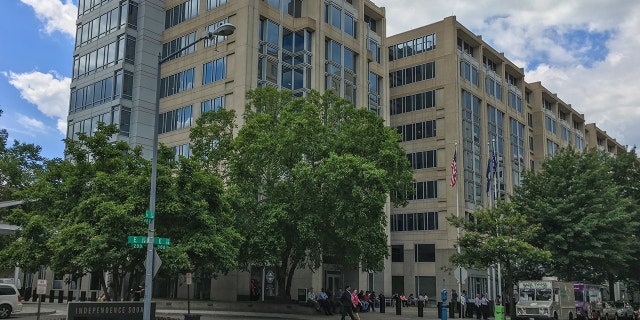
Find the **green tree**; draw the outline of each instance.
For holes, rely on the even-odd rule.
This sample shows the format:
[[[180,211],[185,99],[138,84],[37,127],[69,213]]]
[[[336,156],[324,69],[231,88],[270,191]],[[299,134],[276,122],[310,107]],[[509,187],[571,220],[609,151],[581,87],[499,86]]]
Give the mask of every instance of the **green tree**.
[[[406,196],[411,188],[412,172],[406,159],[406,153],[398,144],[399,137],[393,129],[384,126],[384,120],[369,110],[355,108],[344,100],[327,93],[322,95],[314,91],[304,98],[296,98],[291,91],[278,91],[271,87],[248,92],[248,103],[243,119],[245,124],[239,131],[223,161],[228,165],[228,195],[236,214],[238,227],[244,238],[240,253],[242,267],[276,265],[276,276],[281,298],[290,299],[291,281],[297,268],[317,269],[323,261],[336,263],[348,268],[381,270],[383,259],[388,255],[385,207],[390,198],[394,204],[406,204]],[[191,132],[195,150],[204,150],[198,157],[213,158],[206,150],[225,138],[213,133],[206,139],[197,139],[202,126],[215,126],[205,131],[211,133],[230,132],[229,122],[203,122]],[[227,115],[220,115],[211,119],[224,119]]]
[[[119,299],[126,286],[124,282],[128,275],[130,287],[142,280],[146,250],[132,248],[126,241],[129,235],[146,235],[148,227],[142,219],[149,203],[151,162],[142,157],[140,147],[132,148],[124,142],[112,143],[111,137],[118,132],[115,126],[100,125],[92,135],[78,134],[78,140],[66,140],[66,160],[57,159],[47,162],[45,170],[38,177],[37,182],[22,192],[21,197],[26,200],[21,210],[16,210],[9,218],[22,228],[8,249],[0,254],[13,264],[32,266],[49,266],[55,273],[78,277],[90,272],[98,278],[107,298]],[[179,272],[190,271],[196,265],[203,273],[224,272],[236,267],[239,236],[234,230],[229,207],[223,200],[222,179],[206,172],[187,159],[175,162],[169,149],[162,147],[159,151],[158,173],[157,177],[156,236],[171,238],[172,242],[168,250],[161,251],[164,273],[174,276]],[[108,272],[113,279],[108,289],[103,272]]]
[[[451,264],[478,269],[485,269],[499,264],[505,275],[504,287],[502,291],[505,295],[512,295],[511,289],[521,279],[522,270],[531,265],[539,265],[548,262],[551,258],[551,253],[530,243],[542,230],[539,224],[530,224],[525,216],[517,210],[513,203],[499,201],[495,207],[481,210],[474,212],[473,219],[467,220],[463,217],[448,216],[448,220],[453,226],[461,228],[462,232],[456,244],[462,250],[450,257]],[[511,308],[511,318],[515,318],[515,308]],[[516,301],[513,296],[509,296],[506,301]]]
[[[601,283],[629,267],[627,256],[632,253],[633,242],[630,236],[639,225],[631,211],[631,199],[623,194],[614,177],[612,168],[604,154],[594,151],[580,153],[570,149],[562,149],[551,158],[544,162],[540,171],[525,173],[521,187],[517,188],[513,198],[519,211],[525,214],[530,222],[541,225],[542,229],[532,243],[552,252],[553,260],[548,266],[547,274],[556,275],[567,281],[590,281]]]

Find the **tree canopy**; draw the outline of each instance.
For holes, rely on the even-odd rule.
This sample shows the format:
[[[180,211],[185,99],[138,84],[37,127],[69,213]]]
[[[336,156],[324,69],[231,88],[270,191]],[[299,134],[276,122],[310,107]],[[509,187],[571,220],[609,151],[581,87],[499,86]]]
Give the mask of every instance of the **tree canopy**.
[[[149,201],[151,163],[142,157],[140,147],[132,148],[124,142],[112,142],[112,137],[118,132],[115,126],[99,125],[98,130],[89,135],[80,133],[77,140],[66,139],[66,160],[56,159],[48,162],[34,184],[18,194],[26,202],[8,217],[9,221],[21,227],[8,247],[1,251],[0,255],[6,263],[19,266],[32,273],[42,266],[48,266],[56,273],[77,277],[91,272],[99,277],[103,291],[117,300],[123,291],[125,275],[129,275],[130,283],[141,280],[144,270],[145,250],[131,248],[127,241],[128,236],[147,236],[147,227],[143,220]],[[171,238],[171,246],[160,253],[165,274],[174,274],[194,270],[207,274],[227,271],[236,268],[239,236],[234,230],[229,207],[222,195],[222,180],[218,177],[204,172],[202,167],[187,159],[177,162],[168,160],[173,158],[168,149],[161,147],[158,164],[156,222],[156,236]],[[113,279],[108,288],[103,272],[108,272]]]
[[[304,98],[296,98],[290,91],[278,91],[270,87],[249,92],[247,108],[243,116],[244,124],[233,140],[223,162],[228,165],[228,196],[236,212],[237,226],[245,240],[241,247],[240,261],[245,267],[275,265],[281,295],[289,299],[291,280],[296,269],[305,267],[316,270],[323,261],[338,264],[348,268],[382,270],[383,260],[388,254],[385,207],[389,201],[401,205],[406,203],[406,196],[411,188],[412,174],[405,152],[398,143],[399,137],[394,130],[385,126],[383,119],[367,109],[359,109],[330,93],[320,94],[314,91]],[[228,132],[232,131],[228,121],[203,121],[191,132],[195,150],[201,150],[197,155],[206,159],[219,159],[211,150],[226,143],[212,145],[211,141],[222,142],[229,137]],[[228,119],[225,114],[209,119]],[[208,139],[200,139],[203,132],[210,134]],[[218,137],[218,133],[227,133],[226,137]]]
[[[601,283],[631,267],[629,263],[637,241],[633,240],[633,235],[638,226],[637,214],[634,208],[634,200],[624,193],[619,184],[620,178],[616,179],[612,160],[606,154],[595,151],[581,153],[571,149],[562,149],[551,158],[544,162],[541,171],[525,173],[522,185],[517,190],[513,198],[518,210],[527,216],[529,222],[540,225],[542,229],[532,241],[533,245],[539,246],[551,252],[554,260],[545,267],[548,274],[556,275],[567,281],[590,281]]]

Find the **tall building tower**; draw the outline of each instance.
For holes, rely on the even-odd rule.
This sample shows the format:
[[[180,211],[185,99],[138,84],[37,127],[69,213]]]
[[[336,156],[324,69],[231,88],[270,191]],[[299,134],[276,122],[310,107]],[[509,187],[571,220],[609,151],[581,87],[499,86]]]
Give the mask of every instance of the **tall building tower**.
[[[177,155],[190,156],[189,131],[203,112],[220,108],[234,109],[239,116],[244,112],[246,92],[257,87],[270,86],[294,91],[297,96],[304,96],[312,89],[320,91],[331,90],[359,106],[369,108],[387,120],[388,82],[386,78],[388,67],[381,48],[385,47],[385,11],[368,0],[262,0],[149,0],[145,1],[79,0],[67,138],[76,138],[79,131],[91,135],[99,122],[118,124],[120,132],[115,139],[142,146],[146,157],[151,157],[156,107],[158,61],[187,46],[225,22],[237,26],[233,35],[200,42],[162,65],[160,71],[159,142],[173,148]],[[249,273],[239,272],[208,282],[195,289],[200,298],[235,300],[249,295],[250,279],[254,279],[265,285],[265,295],[275,295],[279,289],[273,287],[268,269],[259,268]],[[340,270],[327,263],[320,273],[298,272],[292,288],[325,287],[335,291],[346,282],[357,288],[383,288],[385,280],[383,275]],[[159,295],[169,294],[161,289],[153,291]],[[386,281],[390,287],[390,277]]]

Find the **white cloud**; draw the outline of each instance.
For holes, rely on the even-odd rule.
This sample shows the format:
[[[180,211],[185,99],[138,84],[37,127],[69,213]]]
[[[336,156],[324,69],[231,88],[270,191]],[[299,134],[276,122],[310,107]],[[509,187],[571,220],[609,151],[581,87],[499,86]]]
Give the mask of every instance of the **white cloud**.
[[[497,51],[504,52],[506,57],[517,65],[525,69],[527,82],[541,81],[544,86],[577,111],[584,114],[587,123],[594,122],[620,143],[629,145],[640,144],[640,130],[634,129],[640,121],[640,109],[637,102],[640,85],[640,66],[637,53],[640,49],[640,1],[634,0],[552,0],[518,1],[490,0],[479,1],[469,0],[433,1],[397,0],[373,0],[377,5],[386,7],[387,34],[392,35],[439,21],[454,14],[457,20],[474,33],[479,35]],[[594,43],[592,38],[580,37],[590,32],[607,34],[609,38],[605,43]],[[594,45],[604,46],[608,53],[595,60],[591,50]],[[534,68],[527,66],[533,62],[538,63]],[[573,45],[568,47],[567,40]]]
[[[17,117],[17,123],[18,123],[23,127],[32,135],[37,132],[38,133],[44,133],[48,130],[47,129],[46,125],[42,122],[36,119],[28,117],[28,116],[22,114],[18,114]]]
[[[64,3],[59,0],[19,0],[25,4],[31,6],[34,10],[38,19],[45,23],[45,32],[48,34],[58,31],[69,35],[75,38],[76,28],[77,7],[69,0]]]
[[[53,72],[45,73],[36,71],[28,73],[19,73],[9,72],[3,74],[9,78],[9,83],[19,90],[22,98],[35,105],[39,111],[46,115],[57,119],[57,128],[61,133],[66,133],[66,120],[68,113],[69,94],[71,79],[59,75]]]

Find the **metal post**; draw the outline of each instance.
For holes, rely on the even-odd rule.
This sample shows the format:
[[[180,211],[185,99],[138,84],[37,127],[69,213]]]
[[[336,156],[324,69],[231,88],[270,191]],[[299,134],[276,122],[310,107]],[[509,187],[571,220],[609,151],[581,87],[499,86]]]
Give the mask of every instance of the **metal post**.
[[[163,59],[160,53],[158,56],[157,70],[156,97],[154,115],[154,126],[152,152],[152,161],[151,184],[149,206],[149,210],[155,214],[156,195],[157,187],[158,145],[158,131],[161,85],[161,65],[205,39],[213,39],[214,36],[229,36],[235,31],[236,27],[231,24],[226,23],[221,25],[215,30],[211,32],[167,56]],[[150,219],[148,226],[147,248],[146,261],[143,316],[143,320],[151,320],[151,306],[153,271],[154,247],[155,219]]]

